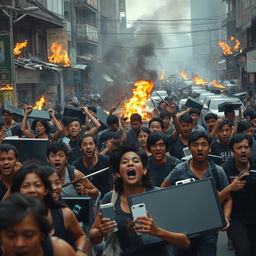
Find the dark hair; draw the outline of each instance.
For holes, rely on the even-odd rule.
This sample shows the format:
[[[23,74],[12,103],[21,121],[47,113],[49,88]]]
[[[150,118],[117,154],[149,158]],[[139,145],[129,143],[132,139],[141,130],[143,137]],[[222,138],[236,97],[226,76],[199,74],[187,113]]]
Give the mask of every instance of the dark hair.
[[[110,115],[108,116],[106,121],[108,126],[115,124],[119,124],[119,121],[117,116],[114,115]]]
[[[130,122],[137,121],[141,123],[142,123],[142,118],[140,114],[136,113],[135,113],[131,115],[130,118]]]
[[[73,117],[69,119],[69,121],[68,125],[71,125],[69,124],[76,121],[77,122],[79,122],[80,126],[81,127],[82,127],[82,123],[80,119],[75,117]]]
[[[163,118],[168,117],[170,120],[171,118],[171,114],[167,111],[161,111],[159,116],[161,119],[165,119]]]
[[[237,134],[242,133],[253,126],[252,122],[249,120],[242,120],[238,122],[237,127],[237,133],[239,133]]]
[[[200,115],[201,113],[201,111],[200,110],[196,108],[192,108],[189,113],[191,116],[191,114],[195,114]]]
[[[43,234],[48,235],[52,228],[47,219],[48,209],[37,199],[30,196],[19,194],[21,193],[15,193],[10,196],[0,204],[0,230],[5,230],[21,221],[26,217],[30,215],[34,217],[36,222],[40,229]]]
[[[91,112],[97,113],[97,108],[93,106],[88,106],[88,110],[93,111]]]
[[[148,134],[149,135],[151,133],[149,129],[150,128],[145,127],[141,127],[137,132],[137,137],[138,137],[141,131],[142,131]]]
[[[61,121],[64,127],[67,127],[69,124],[71,120],[71,118],[66,116],[62,116],[62,117]]]
[[[218,132],[219,131],[226,125],[228,125],[231,129],[232,125],[229,121],[228,119],[223,119],[219,124],[217,128],[218,128]]]
[[[38,122],[40,122],[45,128],[45,132],[48,136],[50,132],[50,126],[47,120],[43,119],[36,119],[38,120],[34,120],[32,123],[31,128],[33,130],[35,130],[35,127]]]
[[[18,158],[18,152],[15,146],[12,145],[7,143],[3,143],[5,144],[0,144],[0,152],[4,152],[7,153],[12,150],[13,152],[14,150],[14,153],[17,160]]]
[[[243,117],[249,116],[250,117],[250,121],[251,120],[254,113],[252,109],[247,108],[247,109],[243,111]]]
[[[201,131],[195,131],[191,133],[188,138],[188,146],[190,147],[191,144],[201,138],[205,138],[208,142],[210,146],[211,142],[211,139],[209,135],[205,132]]]
[[[28,163],[25,165],[14,175],[10,189],[11,193],[19,193],[22,185],[27,175],[33,173],[37,175],[41,180],[45,187],[48,192],[44,199],[45,204],[50,208],[56,208],[63,207],[63,205],[56,203],[52,198],[50,194],[51,190],[51,186],[49,180],[48,181],[47,168],[46,169],[45,166],[40,167],[39,165],[32,163],[30,164]]]
[[[49,156],[51,152],[52,153],[57,153],[59,151],[64,151],[65,155],[66,153],[67,158],[69,153],[67,145],[65,143],[61,142],[53,142],[49,144],[48,143],[47,150],[47,156]]]
[[[166,151],[168,151],[169,147],[167,136],[163,133],[159,132],[156,132],[152,133],[148,136],[147,141],[147,148],[149,152],[151,147],[152,146],[160,140],[163,140],[163,144],[164,143],[166,147]]]
[[[116,140],[120,138],[121,137],[117,134],[119,133],[109,131],[105,133],[103,137],[103,142],[104,142],[110,139],[115,139]]]
[[[211,119],[213,119],[217,120],[218,118],[218,116],[214,113],[210,113],[212,112],[208,113],[207,113],[204,119],[205,121],[206,122]]]
[[[5,113],[9,115],[13,115],[13,112],[9,110],[5,109],[3,109],[2,112],[3,116]]]
[[[149,125],[148,126],[150,127],[152,122],[159,122],[162,129],[164,128],[164,123],[162,119],[158,117],[156,117],[152,118],[149,122]]]
[[[229,143],[230,149],[233,150],[234,144],[235,144],[242,142],[240,141],[247,140],[250,147],[251,149],[253,142],[253,141],[251,137],[245,134],[239,133],[241,134],[237,134],[232,137]]]
[[[182,115],[181,115],[179,119],[180,122],[189,123],[193,124],[193,120],[191,116],[187,113]]]
[[[79,146],[80,148],[83,140],[83,139],[88,138],[92,138],[96,146],[97,144],[96,138],[92,135],[90,134],[85,134],[83,135],[82,135],[79,141]]]
[[[43,167],[45,172],[46,172],[47,178],[49,178],[52,174],[56,173],[60,179],[61,177],[60,172],[58,171],[54,168],[50,166],[45,166]]]
[[[141,161],[144,168],[146,167],[147,163],[147,157],[145,153],[137,148],[133,146],[127,144],[123,144],[118,147],[119,148],[114,149],[110,156],[110,161],[111,168],[113,173],[119,173],[120,164],[122,156],[126,153],[128,152],[132,152],[136,153],[139,157]],[[142,185],[147,188],[152,188],[153,186],[150,180],[150,176],[148,171],[142,178]],[[115,187],[114,185],[115,190],[119,193],[123,192],[123,182],[122,178],[117,178],[115,181]]]
[[[234,109],[230,108],[229,108],[225,110],[224,113],[225,117],[227,114],[228,113],[234,113],[235,115],[235,113]]]

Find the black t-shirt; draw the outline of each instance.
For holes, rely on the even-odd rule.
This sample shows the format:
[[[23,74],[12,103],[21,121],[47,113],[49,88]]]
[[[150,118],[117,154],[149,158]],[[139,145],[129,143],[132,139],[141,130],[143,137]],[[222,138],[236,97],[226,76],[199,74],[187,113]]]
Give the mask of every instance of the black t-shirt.
[[[154,186],[156,186],[160,187],[160,186],[175,166],[179,163],[181,163],[181,160],[171,156],[167,156],[167,162],[162,165],[155,165],[154,160],[151,156],[148,160],[147,167],[147,169],[151,178],[152,178]]]
[[[184,142],[182,142],[180,137],[178,137],[175,141],[171,136],[169,139],[169,151],[170,155],[171,155],[179,159],[181,159],[185,156],[183,150],[183,148],[185,148],[189,146],[182,143]]]
[[[74,141],[70,140],[69,144],[71,148],[71,152],[69,154],[69,158],[68,162],[71,163],[77,159],[83,156],[82,152],[80,150],[79,142],[81,138],[84,135],[82,134],[81,133],[77,140]],[[66,137],[71,138],[71,136],[69,135]]]
[[[256,176],[255,178],[251,175],[250,175],[246,177],[246,184],[243,189],[236,191],[231,192],[233,203],[231,218],[234,217],[238,216],[242,217],[244,221],[250,224],[256,224]],[[240,171],[236,168],[234,158],[230,158],[223,166],[224,170],[230,182],[234,179],[234,177],[239,175]],[[256,163],[252,162],[250,162],[250,169],[256,169]]]
[[[230,146],[228,145],[221,144],[216,141],[213,141],[211,145],[211,154],[219,156],[223,157],[222,158],[222,163],[224,163],[230,159],[232,157],[231,154]]]
[[[138,141],[137,136],[133,131],[134,130],[129,130],[127,133],[127,141],[128,143],[137,147],[139,147],[139,145]]]
[[[103,195],[111,190],[113,185],[113,178],[108,169],[106,171],[95,175],[88,178],[92,183],[101,193]],[[93,168],[89,170],[83,163],[83,156],[72,163],[73,166],[80,171],[85,175],[88,175],[95,172],[107,167],[109,167],[109,162],[107,157],[102,155],[98,155],[98,161],[94,167],[93,165]]]

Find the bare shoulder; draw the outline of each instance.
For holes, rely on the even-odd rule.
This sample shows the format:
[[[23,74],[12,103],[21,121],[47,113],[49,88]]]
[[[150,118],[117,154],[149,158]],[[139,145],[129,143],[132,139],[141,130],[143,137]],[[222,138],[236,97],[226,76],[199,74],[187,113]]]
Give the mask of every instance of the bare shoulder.
[[[85,176],[82,172],[76,169],[74,171],[74,177],[79,178]]]
[[[74,256],[76,255],[74,250],[73,249],[68,243],[61,239],[53,236],[51,239],[53,247],[54,256]]]
[[[67,207],[63,207],[65,208],[62,208],[64,219],[71,219],[76,218],[75,215],[71,209]]]

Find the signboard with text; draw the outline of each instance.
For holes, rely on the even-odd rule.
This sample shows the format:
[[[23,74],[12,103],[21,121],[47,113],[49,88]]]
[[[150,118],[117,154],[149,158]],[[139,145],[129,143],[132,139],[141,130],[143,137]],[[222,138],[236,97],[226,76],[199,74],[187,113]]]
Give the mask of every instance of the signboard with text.
[[[10,36],[8,35],[0,35],[0,85],[3,85],[12,84],[12,78],[11,59],[11,55],[10,40]]]

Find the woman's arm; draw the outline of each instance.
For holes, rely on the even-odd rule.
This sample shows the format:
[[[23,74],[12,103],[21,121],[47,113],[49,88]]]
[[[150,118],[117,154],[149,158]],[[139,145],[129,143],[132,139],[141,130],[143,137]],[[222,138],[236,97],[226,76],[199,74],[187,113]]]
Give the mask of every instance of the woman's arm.
[[[71,246],[68,243],[61,239],[53,236],[50,238],[52,243],[54,256],[76,256],[75,252]]]
[[[56,119],[55,112],[53,109],[49,109],[48,111],[49,113],[52,118],[52,123],[54,124],[57,129],[57,131],[52,135],[52,139],[55,141],[58,140],[58,139],[62,133],[63,132],[63,128],[60,122]]]
[[[185,234],[172,232],[166,230],[158,227],[155,223],[153,219],[149,216],[150,217],[140,217],[136,218],[135,222],[139,225],[135,225],[134,228],[136,232],[148,234],[159,237],[172,245],[177,248],[188,248],[190,245],[190,241],[186,235]]]
[[[63,208],[64,224],[67,231],[71,234],[75,244],[76,248],[80,250],[77,250],[76,255],[79,256],[86,255],[86,248],[87,250],[89,246],[88,243],[89,243],[86,238],[86,236],[84,232],[80,226],[73,212],[68,208]]]
[[[95,127],[92,127],[89,131],[85,131],[85,134],[95,135],[96,134],[98,130],[101,126],[100,122],[89,112],[87,107],[84,107],[80,108],[84,111],[84,115],[85,113],[88,117],[89,118],[90,118],[94,126]]]
[[[31,130],[26,129],[26,127],[28,119],[28,115],[32,110],[32,106],[29,106],[25,108],[24,112],[24,116],[22,120],[20,129],[25,136],[29,138],[35,138],[35,135],[34,134],[29,131]]]

